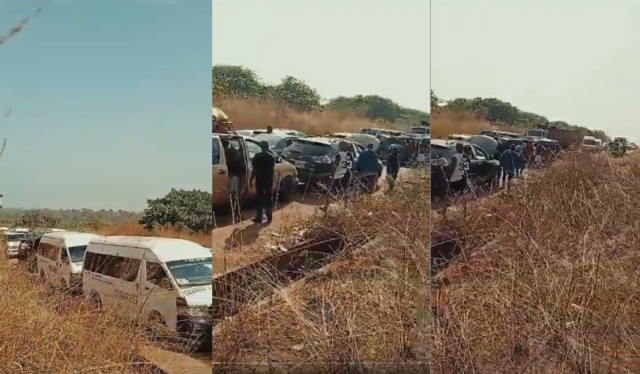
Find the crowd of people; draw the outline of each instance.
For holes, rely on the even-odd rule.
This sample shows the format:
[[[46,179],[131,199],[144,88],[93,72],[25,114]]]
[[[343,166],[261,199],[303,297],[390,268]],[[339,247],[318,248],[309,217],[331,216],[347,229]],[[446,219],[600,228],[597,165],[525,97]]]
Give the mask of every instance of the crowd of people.
[[[500,165],[498,188],[503,189],[510,193],[513,179],[522,177],[525,169],[540,167],[549,162],[561,152],[559,148],[552,145],[546,146],[540,143],[536,144],[534,141],[526,140],[520,145],[512,145],[505,149],[497,149],[494,158],[499,161]],[[463,195],[476,195],[475,186],[469,182],[468,174],[473,152],[470,144],[457,143],[455,147],[456,151],[449,161],[440,160],[440,164],[448,180],[448,186],[442,215],[446,216],[447,207],[455,200],[460,200],[465,211],[467,199]]]

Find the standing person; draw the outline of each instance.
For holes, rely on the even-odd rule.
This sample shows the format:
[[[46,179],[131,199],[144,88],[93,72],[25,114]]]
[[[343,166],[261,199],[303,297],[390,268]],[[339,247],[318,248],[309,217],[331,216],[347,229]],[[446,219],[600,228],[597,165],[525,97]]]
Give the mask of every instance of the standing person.
[[[535,151],[535,149],[532,141],[525,141],[526,153],[527,165],[532,165],[534,161]]]
[[[500,163],[503,171],[502,180],[502,188],[507,187],[507,191],[510,191],[512,178],[514,177],[517,163],[517,156],[514,145],[511,145],[501,156]]]
[[[525,144],[518,144],[520,145],[516,146],[515,151],[517,155],[517,163],[515,172],[515,176],[516,178],[521,177],[526,164],[526,148]]]
[[[266,131],[267,134],[271,134],[273,133],[273,129],[272,126],[267,126]]]
[[[339,142],[339,151],[334,160],[333,167],[333,172],[331,180],[331,185],[328,192],[325,206],[320,209],[324,211],[327,210],[331,200],[332,194],[346,196],[351,178],[351,168],[353,167],[354,157],[350,149],[349,143],[343,142]]]
[[[397,147],[393,147],[390,153],[387,158],[387,162],[386,169],[387,176],[386,177],[389,188],[388,189],[389,191],[393,190],[400,168],[400,158],[399,151]]]
[[[452,157],[449,163],[446,174],[449,175],[449,189],[443,210],[443,219],[446,219],[446,214],[448,207],[455,198],[464,196],[468,186],[467,176],[468,164],[466,164],[465,159],[466,158],[463,154],[463,143],[456,143],[456,152]],[[466,202],[463,198],[463,212],[466,217]]]
[[[366,192],[370,193],[374,192],[376,187],[378,176],[379,169],[378,158],[374,150],[373,151],[374,144],[368,144],[367,148],[361,152],[356,162],[356,171],[360,174],[364,176]]]
[[[255,155],[252,161],[252,167],[249,185],[252,187],[255,180],[256,193],[257,201],[256,214],[253,220],[256,223],[262,223],[265,215],[267,224],[272,223],[273,199],[273,194],[272,189],[275,170],[276,160],[268,151],[270,145],[265,141],[260,142],[261,151]]]
[[[221,139],[221,142],[224,148],[229,181],[228,189],[230,195],[232,215],[232,220],[234,223],[242,220],[241,197],[245,190],[246,172],[246,166],[241,152],[235,148],[227,139]]]

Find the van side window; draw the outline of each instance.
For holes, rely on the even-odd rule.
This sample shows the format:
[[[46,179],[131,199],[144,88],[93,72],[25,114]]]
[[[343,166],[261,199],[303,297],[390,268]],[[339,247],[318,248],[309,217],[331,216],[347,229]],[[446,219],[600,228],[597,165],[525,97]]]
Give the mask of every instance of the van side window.
[[[147,281],[157,286],[169,291],[173,291],[173,287],[169,278],[167,274],[160,263],[146,261],[146,274]]]
[[[139,271],[141,263],[140,259],[125,258],[120,264],[120,270],[117,278],[124,280],[128,282],[135,282],[138,276]]]
[[[43,257],[53,260],[57,260],[58,251],[58,247],[48,243],[42,243],[42,241],[39,245],[38,249],[38,253]]]

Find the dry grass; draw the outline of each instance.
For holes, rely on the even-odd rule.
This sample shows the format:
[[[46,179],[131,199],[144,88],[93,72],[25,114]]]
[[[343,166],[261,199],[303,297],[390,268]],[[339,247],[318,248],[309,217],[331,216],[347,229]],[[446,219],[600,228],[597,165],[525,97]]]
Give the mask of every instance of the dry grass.
[[[334,232],[346,238],[355,238],[363,235],[371,240],[368,244],[352,252],[342,254],[323,269],[285,289],[279,284],[271,285],[276,296],[261,304],[256,299],[239,307],[240,313],[223,323],[220,332],[213,340],[213,360],[223,362],[331,362],[346,363],[383,362],[424,363],[428,362],[429,290],[428,257],[429,187],[429,177],[412,175],[412,182],[401,182],[393,193],[354,197],[346,202],[332,205],[327,213],[316,214],[302,224],[314,231]],[[327,366],[323,367],[324,372],[345,369]],[[418,366],[404,369],[409,373]]]
[[[270,102],[262,103],[254,100],[242,99],[226,99],[219,103],[214,103],[222,108],[235,124],[236,129],[263,129],[270,125],[275,128],[284,128],[297,130],[310,135],[321,135],[327,132],[356,132],[362,128],[367,127],[391,128],[389,124],[382,122],[373,122],[369,119],[352,112],[326,110],[320,113],[305,113],[287,110],[285,115],[277,110],[277,104]]]
[[[454,134],[478,134],[481,130],[488,129],[520,133],[525,134],[525,128],[493,125],[488,121],[477,116],[467,113],[452,113],[446,110],[442,110],[432,114],[432,136],[435,138],[442,138]]]
[[[432,337],[431,346],[432,368],[436,373],[640,373],[640,285],[638,281],[640,260],[636,250],[640,245],[640,224],[638,218],[640,207],[640,156],[636,154],[614,160],[604,155],[593,156],[574,153],[565,155],[548,169],[531,173],[514,194],[499,196],[470,205],[468,216],[457,221],[432,222],[432,240],[444,233],[459,237],[463,254],[437,275],[432,286]]]
[[[148,231],[143,227],[135,223],[126,223],[128,224],[114,225],[98,231],[99,234],[106,235],[118,235],[141,236],[153,236],[175,238],[186,239],[198,243],[207,247],[211,247],[212,239],[212,233],[207,234],[193,233],[181,231],[177,231],[173,229],[169,229],[153,231]]]
[[[119,321],[110,312],[106,312],[100,317],[90,312],[88,306],[82,299],[52,292],[36,282],[34,278],[28,273],[2,257],[0,261],[0,302],[3,306],[0,333],[1,350],[0,359],[0,373],[136,373],[135,368],[136,353],[146,340],[137,328]]]

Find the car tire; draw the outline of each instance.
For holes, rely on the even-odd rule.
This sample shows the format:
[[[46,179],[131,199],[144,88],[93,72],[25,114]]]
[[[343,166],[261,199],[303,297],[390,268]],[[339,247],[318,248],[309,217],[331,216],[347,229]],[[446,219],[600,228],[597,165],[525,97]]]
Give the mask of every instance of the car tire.
[[[288,202],[291,200],[294,190],[294,182],[293,178],[289,176],[284,179],[280,184],[280,187],[278,193],[278,198],[279,202],[284,203]]]

